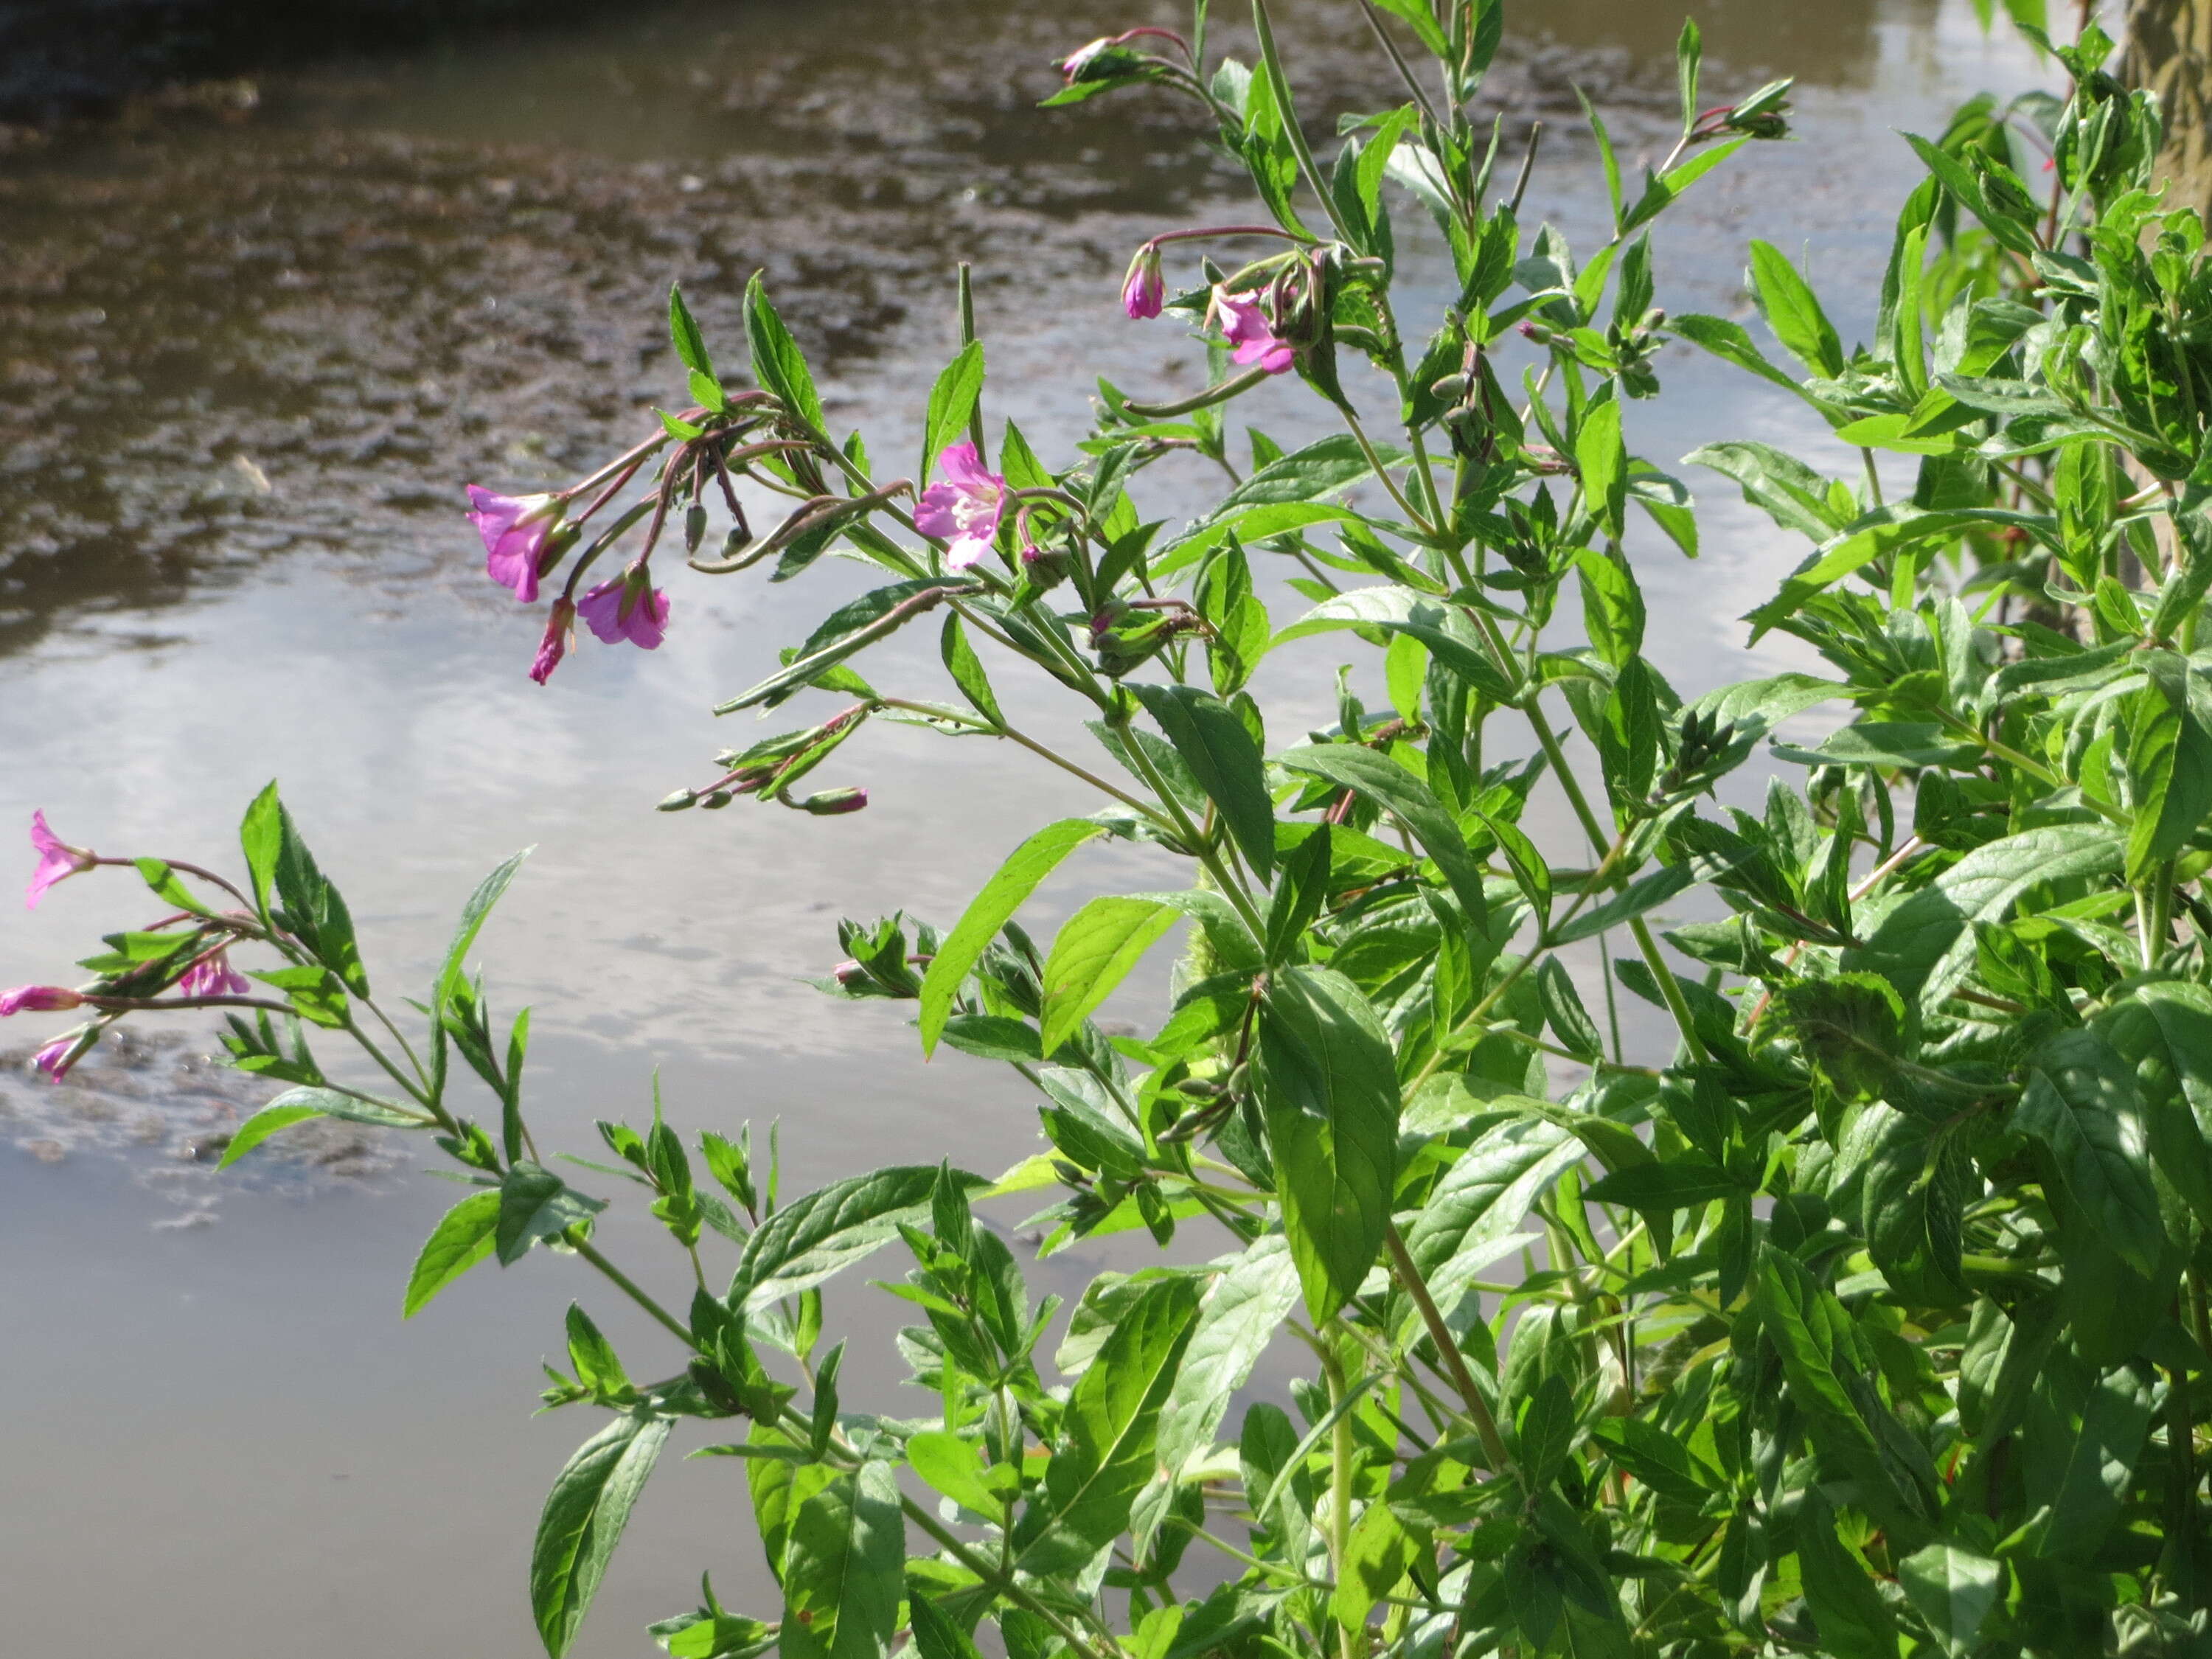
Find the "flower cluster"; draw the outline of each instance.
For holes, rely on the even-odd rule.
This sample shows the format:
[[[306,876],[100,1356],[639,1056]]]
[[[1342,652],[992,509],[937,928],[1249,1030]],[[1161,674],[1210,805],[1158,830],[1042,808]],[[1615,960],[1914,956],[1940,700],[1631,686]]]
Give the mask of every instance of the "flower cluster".
[[[526,604],[536,602],[542,580],[580,538],[585,519],[612,496],[610,489],[578,520],[565,519],[567,502],[599,480],[594,477],[568,491],[522,496],[506,496],[472,484],[467,488],[473,508],[467,515],[480,534],[485,549],[487,574]],[[618,575],[577,593],[578,581],[590,565],[589,556],[580,562],[556,599],[529,677],[542,685],[568,650],[575,619],[580,616],[599,639],[611,644],[628,641],[651,651],[664,639],[670,609],[665,593],[651,586],[645,556]],[[636,469],[634,463],[621,473],[624,483]]]

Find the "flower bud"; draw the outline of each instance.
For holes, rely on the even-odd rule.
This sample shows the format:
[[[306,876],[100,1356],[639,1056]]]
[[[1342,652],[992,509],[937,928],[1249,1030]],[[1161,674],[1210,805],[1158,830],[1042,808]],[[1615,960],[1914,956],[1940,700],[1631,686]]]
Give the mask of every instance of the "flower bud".
[[[732,799],[731,792],[726,789],[715,789],[700,798],[698,805],[702,810],[718,810],[728,805]]]
[[[1045,548],[1025,543],[1021,549],[1022,569],[1030,582],[1040,592],[1048,590],[1064,580],[1073,567],[1073,556],[1066,547]]]
[[[698,803],[699,798],[696,791],[685,787],[674,790],[656,805],[656,811],[669,812],[687,810]]]
[[[79,993],[65,988],[43,985],[27,985],[0,991],[0,1017],[10,1016],[19,1012],[65,1011],[81,1006],[84,1000]]]
[[[684,526],[684,544],[687,556],[696,555],[704,540],[708,526],[708,514],[704,505],[696,501],[687,509]]]
[[[832,976],[838,984],[848,988],[854,988],[870,981],[865,968],[858,962],[850,959],[838,963],[832,969]]]
[[[1165,294],[1160,252],[1157,245],[1148,242],[1140,246],[1128,266],[1121,292],[1121,301],[1127,316],[1133,320],[1151,319],[1161,314]]]
[[[799,809],[817,816],[834,816],[859,811],[866,808],[869,800],[866,789],[859,787],[848,787],[816,793],[794,803]]]

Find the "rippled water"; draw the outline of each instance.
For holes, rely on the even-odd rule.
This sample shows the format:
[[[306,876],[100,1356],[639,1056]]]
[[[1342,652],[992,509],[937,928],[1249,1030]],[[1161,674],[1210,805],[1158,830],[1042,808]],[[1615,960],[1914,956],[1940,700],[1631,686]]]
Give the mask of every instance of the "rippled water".
[[[1027,1102],[980,1061],[919,1062],[900,1010],[832,1006],[796,981],[836,957],[835,919],[903,904],[947,919],[1030,824],[1091,802],[995,750],[872,731],[823,777],[871,787],[868,812],[825,822],[766,809],[660,817],[649,805],[744,730],[707,715],[859,580],[678,581],[678,623],[658,654],[584,649],[544,691],[522,678],[540,623],[487,583],[455,503],[465,480],[529,487],[589,463],[678,392],[657,317],[672,277],[733,356],[737,289],[757,264],[814,360],[836,415],[897,454],[953,339],[951,266],[975,261],[994,418],[1013,416],[1049,457],[1079,436],[1085,375],[1146,390],[1190,386],[1195,359],[1169,324],[1133,328],[1113,302],[1129,245],[1215,208],[1235,187],[1178,106],[1133,97],[1039,115],[1049,57],[1138,15],[1106,8],[744,0],[628,8],[596,27],[498,39],[432,58],[335,65],[0,158],[0,826],[43,805],[64,836],[111,850],[220,857],[246,799],[276,775],[388,979],[421,980],[474,878],[519,844],[538,847],[482,951],[500,1006],[535,1005],[539,1115],[572,1146],[596,1115],[641,1115],[656,1061],[674,1115],[694,1125],[779,1118],[794,1182],[893,1158],[1003,1167],[1034,1144]],[[206,1035],[193,1029],[55,1091],[0,1084],[0,1394],[21,1426],[0,1518],[0,1647],[212,1656],[532,1653],[521,1571],[536,1503],[584,1424],[524,1416],[568,1295],[605,1301],[549,1257],[466,1282],[410,1326],[396,1319],[405,1264],[448,1192],[386,1147],[307,1149],[247,1179],[212,1180],[195,1154],[248,1097],[192,1062]],[[1753,234],[1805,251],[1846,332],[1862,331],[1910,156],[1889,128],[1934,129],[1959,95],[2030,71],[1974,33],[1969,7],[1919,0],[1710,0],[1702,6],[1716,97],[1777,70],[1802,76],[1796,143],[1753,149],[1670,216],[1658,240],[1662,304],[1745,316],[1741,246]],[[1565,0],[1512,11],[1551,33],[1510,46],[1492,89],[1513,121],[1566,116],[1576,82],[1600,98],[1630,155],[1660,138],[1673,95],[1673,8]],[[1657,665],[1686,690],[1792,664],[1786,641],[1747,653],[1738,617],[1797,554],[1725,487],[1696,480],[1706,547],[1698,564],[1640,547]],[[702,1564],[737,1605],[760,1588],[741,1491],[725,1468],[671,1464],[656,1480],[579,1652],[639,1653],[645,1620],[688,1607]],[[1792,404],[1689,358],[1668,362],[1668,398],[1632,411],[1631,446],[1663,462],[1724,434],[1814,447]],[[119,882],[75,881],[0,932],[0,983],[44,977],[137,909]],[[1388,93],[1347,7],[1303,0],[1279,23],[1315,117]],[[1604,211],[1593,157],[1555,136],[1530,199],[1585,240]],[[1165,866],[1106,850],[1040,896],[1042,918],[1079,887],[1158,884]],[[1316,651],[1272,679],[1294,726],[1334,659]],[[1308,419],[1283,387],[1237,413],[1294,436]],[[1038,1267],[1042,1287],[1077,1286],[1105,1257],[1078,1250]],[[934,652],[915,641],[878,680],[928,684]],[[617,1224],[609,1248],[649,1261],[650,1241]],[[1156,471],[1159,514],[1198,501]]]

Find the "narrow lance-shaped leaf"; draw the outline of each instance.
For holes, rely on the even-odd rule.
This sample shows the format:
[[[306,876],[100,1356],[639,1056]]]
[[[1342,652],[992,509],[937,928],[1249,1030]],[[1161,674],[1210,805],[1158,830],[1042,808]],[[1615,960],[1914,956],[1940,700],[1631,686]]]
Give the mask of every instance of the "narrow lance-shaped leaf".
[[[586,1614],[635,1501],[667,1438],[670,1420],[631,1413],[616,1419],[579,1449],[556,1480],[542,1513],[531,1560],[532,1607],[541,1637],[551,1659],[560,1659],[573,1642]]]
[[[920,994],[920,1026],[925,1054],[933,1051],[951,1012],[960,985],[992,940],[1038,885],[1074,848],[1106,833],[1104,826],[1088,819],[1063,819],[1036,832],[1014,851],[971,902],[951,933],[945,936],[925,975]]]
[[[1400,1094],[1391,1042],[1373,1010],[1352,981],[1329,969],[1301,967],[1283,969],[1272,977],[1259,1017],[1259,1085],[1287,1236],[1310,1314],[1317,1323],[1332,1316],[1356,1291],[1377,1257],[1389,1222],[1395,1181]]]
[[[1358,744],[1311,745],[1286,751],[1279,758],[1284,767],[1316,775],[1352,790],[1399,817],[1438,866],[1475,932],[1487,937],[1488,918],[1481,877],[1456,823],[1423,782],[1384,756]]]
[[[1223,701],[1191,686],[1133,684],[1129,687],[1157,721],[1217,809],[1246,862],[1263,881],[1272,878],[1274,855],[1274,816],[1266,782],[1264,757],[1244,724]]]
[[[1067,1041],[1150,949],[1180,918],[1176,908],[1146,898],[1102,896],[1089,901],[1059,930],[1045,964],[1042,1050],[1049,1055]]]

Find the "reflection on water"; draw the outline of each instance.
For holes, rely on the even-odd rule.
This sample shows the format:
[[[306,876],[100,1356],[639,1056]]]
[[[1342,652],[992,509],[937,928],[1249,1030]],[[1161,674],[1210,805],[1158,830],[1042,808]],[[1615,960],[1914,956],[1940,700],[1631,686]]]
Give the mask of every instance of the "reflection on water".
[[[0,160],[0,684],[12,763],[0,782],[0,834],[43,805],[63,835],[110,850],[208,854],[272,773],[348,894],[386,979],[421,980],[475,877],[522,842],[538,847],[483,948],[498,1006],[538,1009],[533,1079],[555,1139],[579,1146],[592,1116],[642,1114],[648,1065],[664,1060],[672,1111],[693,1125],[782,1116],[794,1182],[828,1179],[863,1157],[1006,1165],[1034,1144],[1027,1101],[992,1068],[951,1056],[921,1068],[897,1007],[835,1008],[794,981],[830,957],[838,913],[951,915],[1030,823],[1091,803],[994,748],[869,732],[822,782],[866,781],[872,810],[836,821],[759,809],[661,817],[646,807],[742,732],[704,714],[860,580],[836,568],[791,586],[683,580],[669,645],[653,656],[586,648],[544,692],[522,678],[540,622],[485,582],[456,502],[465,480],[522,487],[573,471],[673,394],[659,306],[680,276],[712,338],[736,346],[735,293],[758,264],[816,362],[836,416],[902,447],[951,335],[950,266],[973,258],[992,369],[988,406],[1063,456],[1084,419],[1061,390],[1098,371],[1132,388],[1188,387],[1194,356],[1171,325],[1130,326],[1113,301],[1130,243],[1205,211],[1235,185],[1177,104],[1133,96],[1037,115],[1050,57],[1139,15],[1105,4],[726,0],[666,6],[416,60],[344,64],[268,83],[252,112],[199,106]],[[521,1416],[573,1279],[550,1258],[464,1287],[409,1328],[394,1320],[404,1264],[447,1194],[436,1182],[301,1181],[233,1189],[210,1227],[152,1232],[181,1206],[146,1196],[144,1172],[183,1159],[130,1144],[125,1114],[74,1137],[0,1123],[2,1398],[43,1431],[0,1510],[0,1596],[11,1651],[99,1643],[178,1655],[532,1652],[520,1586],[529,1515],[580,1425]],[[1937,125],[1950,100],[2024,67],[1978,40],[1967,7],[1920,0],[1704,0],[1714,101],[1776,69],[1801,74],[1800,143],[1758,148],[1695,194],[1658,237],[1662,303],[1738,315],[1744,238],[1807,246],[1845,332],[1862,330],[1908,156],[1887,127]],[[1512,118],[1566,116],[1577,82],[1602,99],[1627,155],[1668,141],[1677,10],[1614,0],[1522,5],[1489,97]],[[1686,691],[1793,662],[1786,640],[1747,655],[1736,622],[1798,552],[1724,489],[1695,478],[1707,551],[1697,566],[1642,548],[1657,665]],[[643,1620],[687,1605],[701,1564],[738,1605],[761,1589],[725,1470],[673,1466],[657,1482],[580,1652],[637,1653]],[[1700,360],[1669,357],[1668,400],[1631,413],[1631,444],[1661,464],[1723,434],[1817,448],[1800,410]],[[1308,78],[1310,124],[1390,93],[1348,5],[1293,0],[1279,27]],[[47,977],[130,905],[118,884],[81,881],[0,933],[0,983]],[[1590,159],[1571,140],[1553,146],[1531,200],[1583,241],[1604,212]],[[1156,854],[1103,848],[1039,896],[1042,924],[1080,888],[1173,879]],[[1269,669],[1286,728],[1312,718],[1327,647]],[[1237,414],[1293,436],[1309,417],[1274,386]],[[887,1345],[870,1338],[848,1391],[886,1405]],[[929,690],[933,647],[901,640],[884,678]],[[1189,511],[1199,480],[1146,475],[1153,512]],[[1401,231],[1424,302],[1445,297],[1417,225]],[[1073,1288],[1107,1254],[1042,1264],[1049,1288]],[[689,1526],[731,1542],[711,1564],[672,1542]]]

